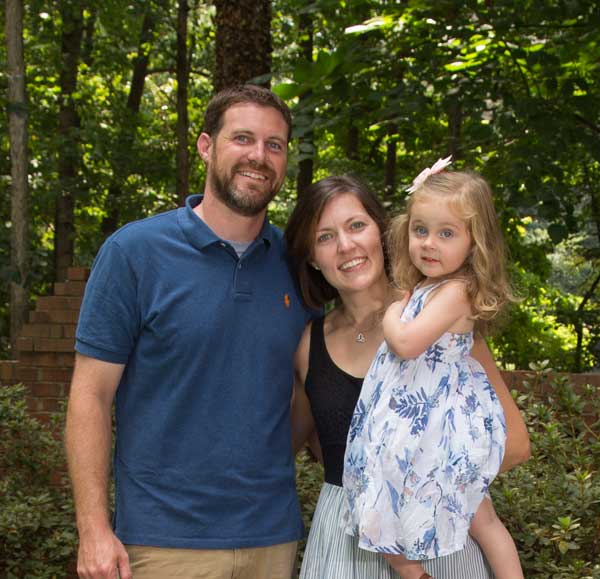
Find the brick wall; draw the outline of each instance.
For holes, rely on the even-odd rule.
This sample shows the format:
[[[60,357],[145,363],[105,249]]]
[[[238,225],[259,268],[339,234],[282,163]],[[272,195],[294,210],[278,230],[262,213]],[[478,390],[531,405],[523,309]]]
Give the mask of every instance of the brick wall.
[[[10,384],[21,382],[26,385],[29,391],[28,402],[31,413],[43,421],[59,408],[60,403],[67,398],[74,359],[74,338],[76,325],[86,281],[89,275],[89,269],[78,267],[69,268],[67,281],[54,284],[54,295],[38,298],[35,310],[30,312],[29,321],[24,327],[17,341],[16,360],[0,361],[0,384]],[[533,373],[525,371],[502,372],[509,389],[520,388],[524,380],[532,380]],[[600,387],[600,373],[591,374],[573,374],[568,377],[576,386],[588,383]],[[543,383],[540,390],[540,396],[545,394]]]
[[[67,281],[54,284],[54,295],[38,298],[35,310],[29,313],[29,322],[24,325],[20,336],[17,340],[16,360],[0,361],[0,383],[11,384],[22,382],[28,389],[27,402],[32,415],[43,421],[47,421],[51,415],[59,409],[61,402],[67,398],[74,360],[74,342],[75,330],[85,285],[89,272],[86,268],[75,267],[69,268]]]

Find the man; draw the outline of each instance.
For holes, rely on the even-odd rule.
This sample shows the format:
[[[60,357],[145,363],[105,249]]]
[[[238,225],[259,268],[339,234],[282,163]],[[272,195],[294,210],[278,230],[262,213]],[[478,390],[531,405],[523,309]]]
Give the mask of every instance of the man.
[[[131,578],[191,577],[266,579],[289,579],[302,526],[295,491],[289,420],[293,355],[308,316],[287,263],[281,233],[266,221],[266,207],[283,184],[292,122],[288,107],[271,91],[250,85],[222,91],[209,102],[197,148],[208,169],[204,196],[191,196],[183,208],[126,225],[107,240],[95,260],[81,310],[76,339],[77,353],[67,416],[66,447],[76,506],[79,535],[78,574],[87,578]],[[114,456],[115,510],[112,526],[109,522],[107,499],[111,442],[111,409],[115,397],[116,435]]]

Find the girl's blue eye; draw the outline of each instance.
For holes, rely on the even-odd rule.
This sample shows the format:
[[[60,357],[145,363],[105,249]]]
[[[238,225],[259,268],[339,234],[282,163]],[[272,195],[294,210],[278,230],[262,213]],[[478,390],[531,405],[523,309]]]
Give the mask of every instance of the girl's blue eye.
[[[443,239],[448,239],[452,238],[454,234],[453,231],[449,230],[444,230],[440,232],[440,237],[445,238]]]
[[[424,226],[416,225],[414,229],[415,233],[419,236],[424,236],[427,234],[427,230]]]

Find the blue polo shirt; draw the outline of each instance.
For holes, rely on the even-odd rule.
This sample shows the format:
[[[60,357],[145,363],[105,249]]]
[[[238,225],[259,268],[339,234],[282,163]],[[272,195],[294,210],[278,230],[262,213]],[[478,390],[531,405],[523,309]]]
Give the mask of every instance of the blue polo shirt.
[[[116,439],[114,466],[116,492],[114,524],[118,538],[126,544],[187,548],[236,548],[271,545],[300,539],[303,531],[296,494],[289,417],[293,378],[293,356],[309,315],[287,262],[281,232],[266,221],[258,237],[239,259],[233,248],[214,234],[192,210],[202,196],[190,196],[185,207],[126,225],[106,241],[95,260],[85,293],[76,336],[76,350],[86,356],[126,365],[116,396]]]

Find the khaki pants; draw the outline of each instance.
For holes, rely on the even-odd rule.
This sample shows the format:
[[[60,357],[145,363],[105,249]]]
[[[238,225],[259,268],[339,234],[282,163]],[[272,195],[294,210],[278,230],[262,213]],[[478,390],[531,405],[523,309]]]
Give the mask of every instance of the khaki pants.
[[[173,577],[184,579],[290,579],[293,575],[296,558],[297,542],[264,547],[224,550],[178,549],[129,545],[125,546],[129,556],[133,579],[167,579]]]

